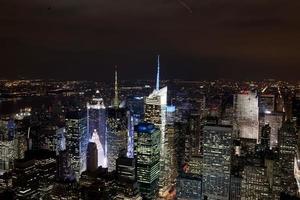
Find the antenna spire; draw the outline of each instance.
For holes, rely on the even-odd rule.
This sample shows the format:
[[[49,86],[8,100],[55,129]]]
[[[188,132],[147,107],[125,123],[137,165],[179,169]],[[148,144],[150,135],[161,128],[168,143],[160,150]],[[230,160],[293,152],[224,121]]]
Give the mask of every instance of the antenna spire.
[[[119,107],[119,103],[118,92],[118,77],[117,66],[115,66],[115,77],[114,94],[115,92],[114,101],[114,106],[115,108]]]
[[[157,70],[156,85],[156,90],[158,91],[160,87],[160,55],[158,55],[157,58]]]

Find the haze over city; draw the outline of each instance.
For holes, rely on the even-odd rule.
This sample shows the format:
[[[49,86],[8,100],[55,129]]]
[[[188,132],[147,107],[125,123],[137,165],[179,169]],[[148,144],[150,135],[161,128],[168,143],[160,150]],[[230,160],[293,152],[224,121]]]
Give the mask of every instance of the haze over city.
[[[1,78],[17,79],[21,77],[30,78],[42,78],[102,80],[109,80],[109,75],[113,72],[114,66],[118,65],[122,79],[151,79],[154,72],[156,54],[161,54],[162,75],[164,79],[172,79],[176,78],[192,80],[197,80],[227,78],[236,79],[258,79],[273,78],[289,80],[298,78],[300,59],[299,60],[300,32],[299,24],[300,16],[299,11],[300,5],[299,1],[291,0],[284,2],[277,0],[268,1],[254,0],[229,0],[225,1],[213,0],[198,1],[194,0],[165,0],[153,1],[147,0],[115,1],[101,0],[75,1],[65,0],[25,1],[12,0],[2,2],[0,8],[0,52]]]

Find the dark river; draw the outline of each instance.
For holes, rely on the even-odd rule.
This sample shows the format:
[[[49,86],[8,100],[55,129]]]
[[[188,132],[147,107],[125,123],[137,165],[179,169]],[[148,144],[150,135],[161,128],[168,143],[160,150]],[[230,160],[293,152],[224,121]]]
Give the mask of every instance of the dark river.
[[[23,98],[6,101],[0,100],[0,117],[3,115],[13,114],[19,112],[20,109],[27,107],[37,108],[43,106],[41,105],[50,106],[53,99],[53,97],[25,97]]]

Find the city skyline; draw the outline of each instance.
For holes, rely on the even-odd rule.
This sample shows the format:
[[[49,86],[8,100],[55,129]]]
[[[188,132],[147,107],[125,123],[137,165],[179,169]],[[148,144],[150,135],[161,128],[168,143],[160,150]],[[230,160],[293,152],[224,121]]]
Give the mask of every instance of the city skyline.
[[[42,0],[10,0],[0,3],[0,200],[98,200],[300,200],[300,78],[299,36],[300,32],[300,1],[292,0],[282,2],[278,0],[162,0],[158,1],[148,0]]]

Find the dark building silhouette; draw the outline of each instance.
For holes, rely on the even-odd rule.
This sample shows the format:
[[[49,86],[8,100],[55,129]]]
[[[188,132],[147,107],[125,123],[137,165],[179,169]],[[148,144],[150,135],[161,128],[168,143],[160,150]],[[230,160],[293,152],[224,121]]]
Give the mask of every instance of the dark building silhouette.
[[[95,143],[91,142],[88,143],[87,154],[87,171],[92,172],[96,171],[98,167],[98,154],[97,145]]]

